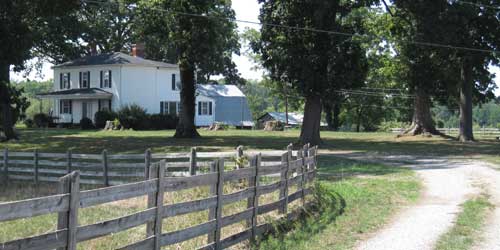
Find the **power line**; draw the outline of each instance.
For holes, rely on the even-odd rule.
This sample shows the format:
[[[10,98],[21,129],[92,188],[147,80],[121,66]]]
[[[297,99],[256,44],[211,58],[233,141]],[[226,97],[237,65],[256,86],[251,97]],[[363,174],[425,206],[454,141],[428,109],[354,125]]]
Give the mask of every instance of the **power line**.
[[[177,11],[167,10],[162,8],[148,7],[149,10],[151,10],[180,15],[212,19],[219,19],[242,23],[257,25],[261,26],[265,26],[290,29],[291,30],[324,33],[332,35],[338,35],[352,38],[356,36],[361,37],[366,37],[370,39],[375,39],[367,35],[358,34],[327,30],[286,25],[252,21],[233,18],[219,17],[207,15],[197,14]],[[475,48],[435,43],[420,41],[400,41],[400,42],[424,46],[450,49],[470,51],[477,52],[498,54],[500,52],[493,50]],[[82,2],[99,4],[102,5],[116,5],[119,3],[108,1],[105,2],[93,0],[81,0]],[[136,6],[132,7],[136,9]]]

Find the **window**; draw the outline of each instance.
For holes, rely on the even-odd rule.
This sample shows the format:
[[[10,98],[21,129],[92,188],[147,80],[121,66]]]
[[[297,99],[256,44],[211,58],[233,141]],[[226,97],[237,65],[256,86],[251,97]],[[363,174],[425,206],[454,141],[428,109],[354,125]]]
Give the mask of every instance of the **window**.
[[[80,72],[80,85],[79,83],[80,88],[90,88],[90,71],[86,71],[88,72]]]
[[[180,91],[181,89],[181,82],[176,80],[176,75],[174,74],[172,74],[171,85],[173,91]]]
[[[212,102],[198,102],[198,115],[203,116],[212,115]]]
[[[70,73],[61,73],[60,76],[60,89],[70,89],[71,87],[70,81],[71,77],[70,78]]]
[[[160,113],[163,114],[178,115],[181,111],[181,106],[179,102],[166,102],[166,101],[160,103]]]
[[[71,100],[60,100],[60,114],[71,114],[72,112],[72,104]]]
[[[100,74],[100,87],[103,88],[111,88],[112,86],[112,71],[110,70],[106,71],[101,71]]]

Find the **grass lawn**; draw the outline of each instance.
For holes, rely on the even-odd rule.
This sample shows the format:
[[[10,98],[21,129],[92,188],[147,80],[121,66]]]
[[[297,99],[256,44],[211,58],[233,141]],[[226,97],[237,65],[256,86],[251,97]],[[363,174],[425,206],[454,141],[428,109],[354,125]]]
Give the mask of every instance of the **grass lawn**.
[[[493,205],[488,202],[487,196],[483,195],[482,196],[468,200],[462,206],[463,210],[458,216],[456,223],[452,229],[440,238],[436,247],[436,250],[465,250],[469,249],[480,240],[479,233],[486,219],[489,210]]]
[[[104,148],[113,153],[143,153],[147,148],[151,148],[154,152],[173,152],[188,151],[190,147],[196,146],[202,151],[216,151],[233,150],[239,145],[243,145],[250,149],[284,149],[287,144],[297,141],[300,131],[296,130],[281,132],[274,132],[243,130],[213,131],[199,130],[203,138],[195,139],[176,139],[172,138],[174,131],[87,131],[64,129],[51,129],[45,130],[20,128],[21,137],[18,142],[9,142],[0,144],[0,148],[7,147],[13,151],[30,151],[37,148],[42,152],[64,152],[69,149],[79,153],[100,153]],[[477,158],[485,160],[500,166],[500,143],[492,136],[481,137],[476,135],[478,141],[474,143],[461,143],[457,141],[438,137],[427,138],[420,136],[414,137],[396,138],[394,134],[383,133],[323,132],[321,134],[324,143],[320,149],[344,151],[355,151],[381,154],[402,154],[448,156],[456,157]]]

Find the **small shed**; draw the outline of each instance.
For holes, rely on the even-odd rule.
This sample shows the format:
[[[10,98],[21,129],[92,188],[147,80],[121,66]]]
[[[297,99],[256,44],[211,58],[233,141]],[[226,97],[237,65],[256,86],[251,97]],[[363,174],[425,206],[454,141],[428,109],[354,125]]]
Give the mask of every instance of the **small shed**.
[[[284,112],[268,112],[262,116],[257,120],[259,124],[260,127],[264,127],[265,123],[268,121],[279,121],[283,123],[284,124],[286,124],[286,113]],[[301,126],[303,119],[303,115],[298,113],[288,113],[288,126],[297,127]]]
[[[252,128],[254,124],[248,104],[247,99],[243,92],[235,85],[219,85],[206,84],[197,86],[197,95],[207,97],[214,100],[215,110],[215,122],[243,128]]]

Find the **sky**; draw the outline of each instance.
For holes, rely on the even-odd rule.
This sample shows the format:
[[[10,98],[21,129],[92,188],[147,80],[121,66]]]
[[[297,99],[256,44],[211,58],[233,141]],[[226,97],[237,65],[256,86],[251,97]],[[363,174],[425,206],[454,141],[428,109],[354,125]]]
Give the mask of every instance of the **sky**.
[[[249,21],[258,22],[258,18],[260,6],[256,0],[232,0],[234,10],[235,10],[237,19]],[[248,79],[260,79],[262,75],[262,71],[256,71],[252,70],[253,64],[249,59],[244,56],[239,56],[235,55],[234,60],[243,78]],[[48,80],[53,78],[53,74],[51,68],[52,64],[44,63],[40,76],[33,72],[27,76],[31,80]],[[251,24],[242,23],[238,22],[238,30],[241,32],[247,27],[258,29],[260,28],[260,26]],[[21,81],[25,79],[25,73],[21,72],[22,73],[11,73],[11,78],[17,81]],[[500,68],[494,67],[490,69],[497,75],[496,80],[497,86],[500,86]],[[500,87],[496,91],[496,95],[500,97]]]

